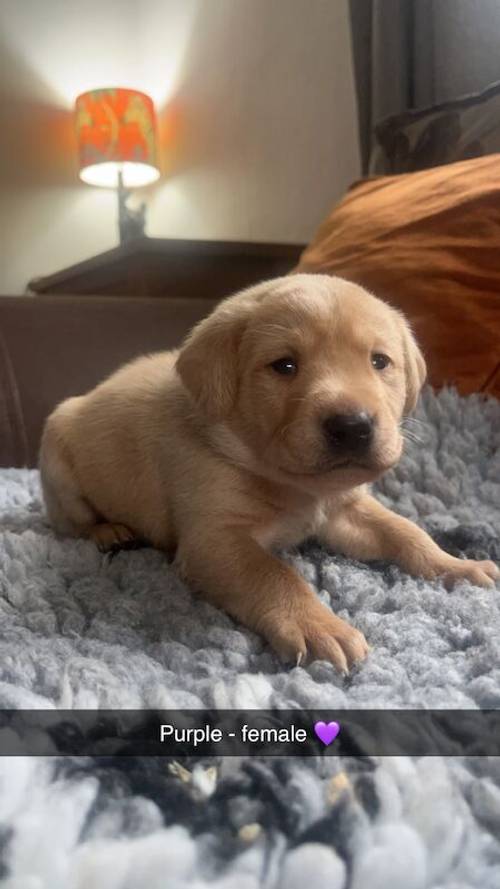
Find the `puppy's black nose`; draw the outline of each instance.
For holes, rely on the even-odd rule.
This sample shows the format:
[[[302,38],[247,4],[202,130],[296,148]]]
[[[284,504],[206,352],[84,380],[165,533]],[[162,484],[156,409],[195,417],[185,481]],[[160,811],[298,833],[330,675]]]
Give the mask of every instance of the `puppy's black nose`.
[[[367,450],[371,443],[373,436],[374,418],[365,411],[346,414],[334,414],[326,418],[323,423],[324,431],[329,444],[334,450],[344,453],[357,453]]]

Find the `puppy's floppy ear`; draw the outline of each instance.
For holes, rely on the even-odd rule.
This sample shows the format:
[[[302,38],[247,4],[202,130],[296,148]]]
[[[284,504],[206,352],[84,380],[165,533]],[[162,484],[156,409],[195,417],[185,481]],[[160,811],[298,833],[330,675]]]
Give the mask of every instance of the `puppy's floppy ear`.
[[[405,415],[411,413],[417,404],[419,394],[426,378],[427,372],[425,360],[412,331],[410,326],[404,317],[400,315],[403,339],[404,358],[405,364],[406,392],[406,399],[403,411]]]
[[[208,317],[197,324],[187,338],[176,363],[176,368],[182,381],[200,410],[212,421],[220,420],[229,414],[237,396],[238,380],[238,349],[247,321],[247,313],[244,306],[229,301],[220,306]]]

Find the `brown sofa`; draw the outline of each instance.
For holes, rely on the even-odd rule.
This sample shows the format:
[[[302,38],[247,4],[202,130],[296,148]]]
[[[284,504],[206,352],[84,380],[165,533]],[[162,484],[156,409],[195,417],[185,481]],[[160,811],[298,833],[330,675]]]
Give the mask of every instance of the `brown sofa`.
[[[36,466],[40,437],[45,418],[59,401],[66,397],[87,391],[112,370],[136,355],[177,346],[191,327],[211,310],[216,303],[205,299],[163,299],[47,296],[43,297],[0,297],[0,467]]]

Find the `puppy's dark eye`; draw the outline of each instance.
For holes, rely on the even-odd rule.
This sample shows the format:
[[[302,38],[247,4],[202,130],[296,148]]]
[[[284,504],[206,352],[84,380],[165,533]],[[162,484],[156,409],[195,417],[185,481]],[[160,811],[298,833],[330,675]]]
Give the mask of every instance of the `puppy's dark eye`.
[[[391,359],[386,355],[382,353],[372,353],[371,358],[371,363],[373,367],[377,370],[382,370],[391,364]]]
[[[297,362],[292,358],[287,356],[276,360],[272,362],[270,366],[275,372],[281,375],[289,376],[293,375],[297,372],[298,368]]]

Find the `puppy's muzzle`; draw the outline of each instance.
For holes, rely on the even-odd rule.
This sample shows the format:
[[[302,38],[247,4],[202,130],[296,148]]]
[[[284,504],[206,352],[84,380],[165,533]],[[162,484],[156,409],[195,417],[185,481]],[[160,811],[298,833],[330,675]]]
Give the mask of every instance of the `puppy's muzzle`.
[[[344,456],[361,456],[369,450],[373,440],[375,422],[373,416],[364,411],[349,413],[339,413],[328,416],[323,422],[323,428],[329,447],[334,453]]]

